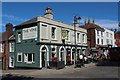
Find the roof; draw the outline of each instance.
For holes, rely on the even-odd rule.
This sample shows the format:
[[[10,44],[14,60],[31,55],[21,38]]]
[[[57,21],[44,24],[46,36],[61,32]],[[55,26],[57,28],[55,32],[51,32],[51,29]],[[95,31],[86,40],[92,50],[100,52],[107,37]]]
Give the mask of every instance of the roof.
[[[7,33],[3,32],[0,32],[0,42],[6,41],[5,40],[5,34]],[[9,38],[9,40],[15,40],[15,36],[14,31],[13,33]]]
[[[0,32],[0,42],[5,41],[5,32]]]
[[[25,25],[34,23],[38,22],[37,19],[37,17],[36,17],[32,19],[31,19],[20,24],[13,27],[15,27]]]
[[[18,25],[17,25],[13,27],[17,27],[30,24],[39,22],[41,21],[37,19],[40,17],[50,20],[54,21],[68,25],[72,26],[73,25],[69,24],[56,20],[52,19],[49,19],[43,16],[38,16],[34,18],[24,22]]]
[[[82,26],[80,26],[81,28],[90,29],[97,29],[104,30],[104,28],[103,28],[98,25],[93,23],[90,23]]]

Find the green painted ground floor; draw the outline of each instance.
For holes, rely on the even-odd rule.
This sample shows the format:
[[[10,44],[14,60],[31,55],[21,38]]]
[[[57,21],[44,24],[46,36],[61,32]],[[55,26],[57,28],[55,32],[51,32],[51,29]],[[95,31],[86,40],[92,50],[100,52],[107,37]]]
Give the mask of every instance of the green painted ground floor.
[[[51,68],[55,67],[64,68],[64,66],[69,65],[75,64],[76,61],[79,54],[83,54],[87,56],[88,55],[88,51],[87,46],[82,46],[66,45],[57,45],[53,44],[55,45],[47,44],[29,44],[25,45],[20,44],[16,45],[15,53],[9,53],[9,66],[10,68],[21,67],[39,68],[44,68],[42,67]]]

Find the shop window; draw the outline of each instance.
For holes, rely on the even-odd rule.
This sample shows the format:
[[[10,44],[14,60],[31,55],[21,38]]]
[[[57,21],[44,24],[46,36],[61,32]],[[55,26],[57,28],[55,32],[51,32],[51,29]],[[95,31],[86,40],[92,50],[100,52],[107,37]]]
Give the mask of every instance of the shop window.
[[[36,54],[32,53],[25,53],[24,56],[24,62],[29,63],[33,63],[35,60],[34,55]]]

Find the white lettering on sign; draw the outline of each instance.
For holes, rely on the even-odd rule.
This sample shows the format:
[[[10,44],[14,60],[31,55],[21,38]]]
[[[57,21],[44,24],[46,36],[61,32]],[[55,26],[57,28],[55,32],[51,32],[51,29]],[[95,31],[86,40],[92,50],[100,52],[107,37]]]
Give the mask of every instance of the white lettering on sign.
[[[37,26],[33,26],[35,27],[25,28],[22,30],[22,39],[24,40],[28,39],[32,39],[35,38],[36,40],[37,36]]]

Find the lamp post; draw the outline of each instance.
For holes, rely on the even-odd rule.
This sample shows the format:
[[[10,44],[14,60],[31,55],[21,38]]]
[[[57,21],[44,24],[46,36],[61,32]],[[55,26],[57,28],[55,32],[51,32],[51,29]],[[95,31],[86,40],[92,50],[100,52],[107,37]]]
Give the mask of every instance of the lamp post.
[[[75,59],[74,62],[76,68],[76,63],[77,57],[76,59],[77,50],[76,37],[76,27],[79,27],[78,22],[78,20],[81,20],[81,17],[77,16],[79,17],[75,16],[74,17],[74,36],[75,44],[74,42],[75,48],[74,59]]]

